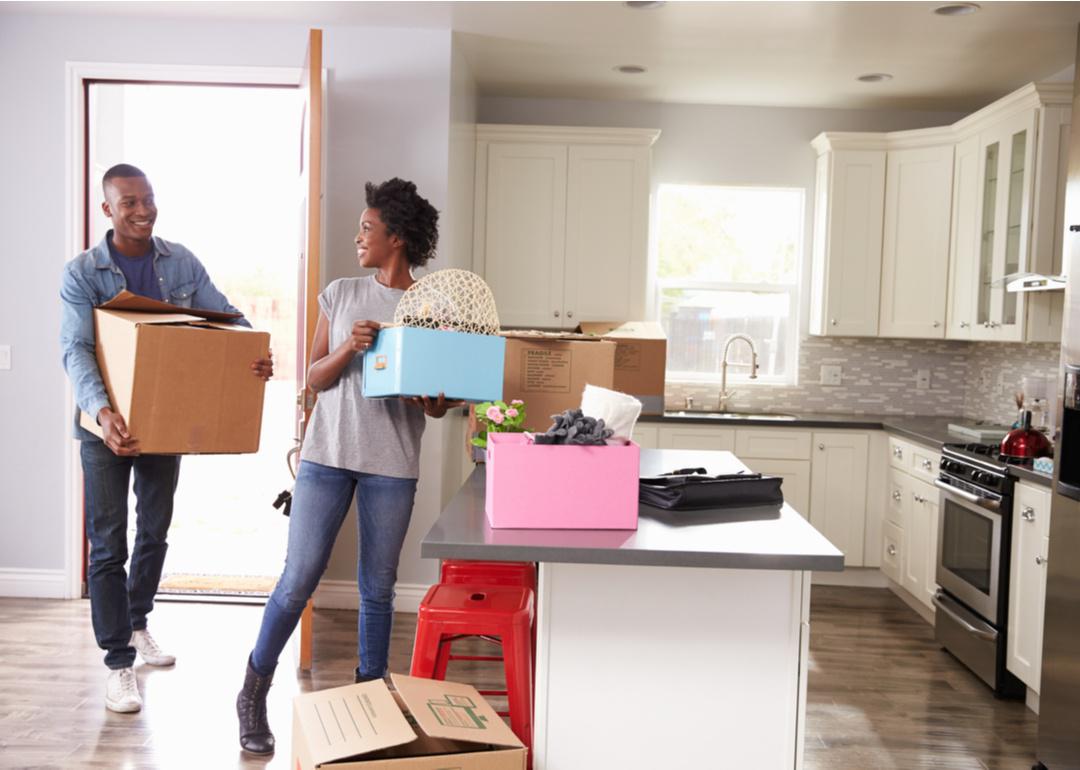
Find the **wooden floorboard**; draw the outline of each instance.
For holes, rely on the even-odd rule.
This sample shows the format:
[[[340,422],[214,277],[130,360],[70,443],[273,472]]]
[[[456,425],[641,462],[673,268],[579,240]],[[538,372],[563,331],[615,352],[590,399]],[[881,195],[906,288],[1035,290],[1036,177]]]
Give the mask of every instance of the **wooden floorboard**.
[[[156,669],[139,664],[136,669],[146,705],[138,715],[108,713],[103,704],[105,670],[90,628],[88,602],[0,599],[0,768],[288,768],[292,699],[297,693],[350,683],[355,662],[356,613],[344,611],[315,612],[314,671],[298,675],[290,650],[283,659],[269,699],[270,720],[279,740],[279,753],[267,761],[246,757],[238,749],[234,702],[261,616],[262,607],[161,601],[151,616],[151,629],[160,642],[179,657],[175,668]],[[1026,770],[1033,762],[1037,718],[1020,703],[996,701],[986,687],[933,642],[932,629],[886,589],[819,587],[813,588],[805,768],[809,770],[917,769]],[[391,670],[408,671],[415,615],[396,615],[391,650]],[[484,690],[502,684],[497,664],[452,662],[450,677],[474,682]]]

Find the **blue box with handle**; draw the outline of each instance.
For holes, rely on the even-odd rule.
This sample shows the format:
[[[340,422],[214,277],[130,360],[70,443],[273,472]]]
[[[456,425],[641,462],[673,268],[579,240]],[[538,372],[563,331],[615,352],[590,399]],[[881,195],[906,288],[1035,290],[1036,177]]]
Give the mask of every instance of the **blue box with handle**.
[[[368,398],[404,396],[436,396],[442,391],[448,400],[487,401],[502,400],[506,341],[505,337],[417,327],[396,326],[380,330],[373,347],[364,354],[362,394]]]

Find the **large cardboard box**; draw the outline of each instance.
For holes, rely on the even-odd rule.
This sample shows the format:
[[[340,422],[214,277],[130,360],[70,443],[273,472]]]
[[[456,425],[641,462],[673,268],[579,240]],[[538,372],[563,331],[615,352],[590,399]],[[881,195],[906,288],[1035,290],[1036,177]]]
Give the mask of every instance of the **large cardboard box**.
[[[589,446],[532,444],[521,433],[496,433],[488,435],[485,472],[485,513],[491,528],[560,529],[636,529],[638,525],[639,499],[639,466],[640,448],[638,444]]]
[[[552,425],[551,415],[578,408],[586,384],[609,388],[614,387],[616,343],[581,334],[521,331],[503,333],[507,338],[502,400],[522,399],[526,404],[527,418],[524,424],[525,429],[534,432],[544,432]]]
[[[144,454],[251,453],[259,449],[265,382],[252,374],[250,363],[269,354],[269,334],[223,322],[236,314],[179,308],[125,291],[94,310],[97,361],[113,409],[121,414]],[[98,436],[103,435],[95,415],[81,414],[80,425]]]
[[[380,331],[372,348],[364,354],[362,392],[365,397],[418,396],[436,396],[441,392],[450,400],[481,401],[502,399],[503,374],[506,340],[503,336],[475,334],[448,330],[395,326]]]
[[[396,692],[391,692],[383,679],[300,695],[294,699],[291,769],[296,770],[327,768],[341,770],[525,770],[527,749],[472,686],[393,674],[392,681]]]
[[[629,394],[642,401],[642,414],[663,414],[664,402],[666,363],[666,336],[661,325],[655,322],[630,321],[626,322],[583,322],[578,326],[581,332],[615,342],[617,346],[614,367],[614,390]]]

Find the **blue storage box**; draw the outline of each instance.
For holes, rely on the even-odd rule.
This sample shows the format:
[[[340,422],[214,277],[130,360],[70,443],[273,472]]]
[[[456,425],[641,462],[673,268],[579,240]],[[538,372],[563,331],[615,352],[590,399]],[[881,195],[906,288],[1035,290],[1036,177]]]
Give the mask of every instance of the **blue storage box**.
[[[502,400],[506,339],[501,336],[475,334],[415,327],[398,326],[380,330],[374,345],[364,356],[362,395],[368,398],[400,396],[437,396],[441,391],[448,400],[487,401]]]

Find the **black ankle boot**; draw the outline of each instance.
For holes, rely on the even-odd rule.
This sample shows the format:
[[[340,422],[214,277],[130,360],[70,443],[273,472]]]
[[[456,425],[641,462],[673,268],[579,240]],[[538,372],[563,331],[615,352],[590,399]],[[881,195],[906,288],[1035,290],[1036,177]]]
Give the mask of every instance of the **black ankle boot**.
[[[244,750],[253,754],[265,755],[274,753],[275,740],[268,724],[266,706],[267,695],[272,681],[272,674],[268,676],[261,676],[253,669],[249,657],[243,688],[238,695],[236,705],[239,722],[240,744]]]

